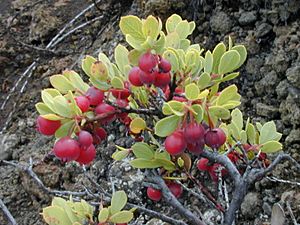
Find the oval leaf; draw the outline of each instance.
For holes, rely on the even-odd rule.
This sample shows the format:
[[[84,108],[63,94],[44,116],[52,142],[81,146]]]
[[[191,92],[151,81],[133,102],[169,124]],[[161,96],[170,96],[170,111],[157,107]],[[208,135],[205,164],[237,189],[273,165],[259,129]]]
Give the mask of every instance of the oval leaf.
[[[155,126],[155,133],[156,135],[161,137],[165,137],[169,135],[175,131],[178,126],[179,121],[180,123],[181,117],[174,115],[170,116],[169,116],[158,121]]]

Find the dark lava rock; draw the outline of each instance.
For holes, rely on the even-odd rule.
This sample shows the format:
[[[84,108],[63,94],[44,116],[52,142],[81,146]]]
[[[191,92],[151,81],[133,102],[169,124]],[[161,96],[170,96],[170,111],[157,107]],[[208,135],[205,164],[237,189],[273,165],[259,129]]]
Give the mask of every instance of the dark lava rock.
[[[223,34],[224,34],[228,33],[231,29],[232,25],[232,22],[229,16],[224,12],[215,12],[211,18],[210,20],[210,24],[213,31]]]
[[[241,25],[248,25],[254,23],[257,19],[256,12],[254,11],[250,11],[252,12],[245,12],[241,13],[241,15],[239,19],[240,20],[238,20]]]
[[[241,211],[243,215],[249,218],[255,218],[257,215],[261,210],[261,201],[259,197],[259,194],[255,192],[251,192],[246,195],[244,200],[241,206]]]
[[[260,24],[257,28],[256,32],[256,36],[259,38],[266,36],[268,34],[272,31],[272,26],[270,24],[266,23],[264,23]]]
[[[277,115],[278,117],[279,112],[278,108],[277,108],[273,106],[267,105],[262,103],[258,103],[256,106],[256,111],[258,115],[265,116],[271,119],[276,117]]]
[[[292,67],[287,70],[286,75],[289,82],[294,86],[298,88],[300,88],[300,66],[294,66],[296,67]]]

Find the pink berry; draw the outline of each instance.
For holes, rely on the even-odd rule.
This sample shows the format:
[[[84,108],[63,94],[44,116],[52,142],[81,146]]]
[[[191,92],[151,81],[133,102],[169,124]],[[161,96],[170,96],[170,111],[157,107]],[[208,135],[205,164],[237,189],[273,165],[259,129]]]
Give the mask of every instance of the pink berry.
[[[96,154],[96,150],[94,145],[92,144],[87,148],[81,148],[80,153],[80,154],[76,160],[76,161],[82,165],[86,165],[92,162],[95,158]]]
[[[161,58],[160,62],[159,62],[158,66],[164,73],[168,73],[171,69],[171,65],[169,61],[165,59]]]
[[[126,99],[130,96],[130,92],[129,90],[124,88],[125,89],[112,89],[112,94],[115,98],[120,99]]]
[[[205,144],[210,147],[213,148],[218,148],[224,144],[226,140],[226,135],[222,129],[220,128],[216,128],[214,129],[208,130],[205,135],[204,140],[205,138]]]
[[[149,52],[146,53],[141,56],[140,55],[139,62],[139,67],[142,71],[147,72],[149,72],[156,67],[157,63],[157,59],[156,59],[155,55],[154,55]]]
[[[96,144],[100,144],[101,141],[106,139],[107,135],[106,131],[103,128],[99,127],[95,129],[94,132],[94,143]]]
[[[148,198],[154,201],[160,201],[162,197],[162,194],[160,190],[155,189],[151,187],[148,187],[147,190],[147,194]]]
[[[209,161],[207,158],[201,158],[197,163],[197,168],[201,171],[206,171],[210,169],[208,168],[212,167],[208,165]]]
[[[156,72],[154,85],[157,87],[158,87],[162,88],[166,86],[170,83],[171,80],[171,76],[169,72],[165,73]]]
[[[87,91],[86,94],[86,96],[89,100],[90,102],[90,106],[91,105],[95,106],[103,102],[104,96],[104,92],[94,87],[90,87]]]
[[[187,145],[187,144],[183,135],[183,132],[181,131],[176,131],[173,133],[165,139],[165,148],[168,153],[172,155],[177,155],[183,152],[185,149]]]
[[[187,125],[184,130],[184,136],[187,142],[190,143],[194,143],[199,141],[203,139],[204,137],[205,131],[202,125],[200,124],[195,123],[191,123]]]
[[[75,160],[79,157],[80,151],[80,147],[79,143],[75,140],[74,140],[69,137],[63,137],[54,144],[53,151],[56,157],[57,157],[64,161],[68,161]]]
[[[79,133],[78,138],[78,142],[79,142],[81,146],[88,147],[93,143],[93,138],[91,134],[88,131],[82,130]]]
[[[177,198],[180,198],[183,192],[183,189],[181,185],[177,183],[171,182],[172,183],[168,183],[167,185],[172,194]]]
[[[55,134],[56,130],[60,128],[61,124],[61,122],[59,121],[55,121],[46,119],[41,116],[40,115],[37,119],[37,130],[44,135],[50,136],[51,135]]]
[[[103,103],[99,104],[95,109],[95,113],[98,115],[102,115],[106,117],[102,119],[101,122],[105,124],[111,122],[114,118],[115,116],[114,111],[115,113],[115,109],[114,107],[110,105],[105,103]],[[107,114],[107,116],[104,115]]]
[[[90,106],[90,102],[88,98],[85,96],[79,96],[75,98],[76,103],[78,107],[79,107],[82,112],[87,112]]]
[[[147,72],[141,71],[140,74],[140,79],[143,84],[147,84],[150,85],[154,83],[155,81],[155,72]]]
[[[188,151],[196,155],[198,155],[203,152],[204,146],[204,142],[205,141],[201,140],[193,143],[187,143],[187,147]]]
[[[129,80],[132,85],[137,86],[143,86],[143,84],[140,78],[140,73],[141,71],[139,67],[133,67],[130,71],[128,77]]]

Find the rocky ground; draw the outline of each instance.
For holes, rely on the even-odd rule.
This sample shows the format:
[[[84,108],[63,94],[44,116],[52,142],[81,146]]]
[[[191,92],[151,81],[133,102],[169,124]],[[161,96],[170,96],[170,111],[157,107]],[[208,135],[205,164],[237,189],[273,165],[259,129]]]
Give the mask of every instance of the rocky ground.
[[[206,49],[211,49],[220,41],[226,41],[229,34],[237,43],[245,44],[249,53],[246,65],[242,68],[241,75],[235,82],[239,87],[243,98],[242,110],[256,121],[274,120],[283,136],[284,150],[292,155],[295,159],[300,160],[300,11],[300,2],[296,0],[196,0],[190,1],[170,0],[166,1],[156,0],[126,0],[120,1],[106,0],[86,12],[67,29],[64,34],[81,24],[100,16],[102,18],[67,36],[53,48],[46,47],[60,30],[93,1],[85,0],[72,1],[66,0],[32,1],[28,0],[2,0],[0,6],[0,68],[1,72],[0,83],[0,107],[5,103],[0,112],[0,159],[15,160],[26,164],[31,156],[35,162],[40,162],[51,148],[53,141],[36,133],[34,123],[36,115],[34,104],[40,100],[40,90],[49,86],[48,76],[60,72],[67,67],[79,70],[80,60],[85,54],[96,55],[100,50],[110,56],[114,47],[122,38],[118,29],[119,16],[130,14],[145,16],[151,14],[159,16],[163,19],[174,13],[179,13],[183,18],[196,21],[197,27],[191,39]],[[110,155],[114,152],[114,144],[129,147],[132,141],[124,136],[124,127],[111,126],[108,141],[98,148],[97,160],[88,172],[108,190],[113,184],[116,188],[123,188],[136,203],[145,204],[152,209],[161,209],[161,205],[154,205],[145,198],[145,190],[139,184],[144,175],[131,169],[127,161],[112,163]],[[25,175],[12,167],[0,165],[0,196],[19,224],[44,224],[39,214],[44,206],[48,205],[50,199]],[[292,199],[292,209],[299,224],[300,218],[300,207],[299,186],[274,182],[264,178],[253,187],[242,205],[237,224],[268,224],[273,204],[280,201],[285,202],[288,197]],[[46,186],[56,189],[81,190],[84,185],[90,185],[80,169],[72,164],[62,167],[57,160],[35,164],[34,170],[42,179]],[[300,177],[289,163],[283,163],[272,173],[275,177],[291,181],[299,181]],[[148,217],[139,216],[137,224],[147,224]],[[8,223],[0,210],[0,224]],[[33,69],[23,76],[24,71],[33,63]],[[190,199],[191,207],[197,207],[197,200]],[[286,224],[293,224],[288,211]],[[151,220],[148,224],[164,224],[156,220]],[[207,211],[203,214],[208,218],[214,211]],[[186,193],[182,202],[189,198]]]

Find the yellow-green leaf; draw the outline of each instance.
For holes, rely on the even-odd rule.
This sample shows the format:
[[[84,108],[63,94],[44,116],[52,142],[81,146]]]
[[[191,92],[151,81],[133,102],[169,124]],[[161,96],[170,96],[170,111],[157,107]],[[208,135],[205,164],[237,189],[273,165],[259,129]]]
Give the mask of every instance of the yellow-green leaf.
[[[138,134],[142,131],[147,127],[146,123],[142,118],[138,117],[137,117],[133,119],[130,124],[130,129],[133,133]]]
[[[211,77],[209,73],[205,72],[201,74],[197,82],[197,84],[200,90],[202,90],[209,86],[211,81]]]
[[[35,106],[40,115],[51,114],[55,113],[44,103],[40,102],[35,105]]]
[[[96,62],[92,63],[91,68],[91,75],[92,77],[101,81],[106,81],[108,77],[108,70],[105,64],[101,61],[94,61]]]
[[[218,74],[225,74],[231,72],[237,68],[239,64],[240,60],[240,56],[238,52],[239,51],[234,50],[230,50],[228,51],[222,55],[218,68]]]
[[[206,72],[210,74],[212,72],[213,64],[213,56],[211,52],[209,51],[207,51],[205,55],[204,66],[204,72]]]
[[[85,73],[90,77],[91,75],[91,67],[93,63],[97,61],[96,59],[91,56],[86,56],[82,61],[82,68]]]
[[[98,222],[102,223],[106,222],[109,216],[109,212],[108,208],[104,208],[100,210],[98,217]]]
[[[154,17],[155,16],[149,15],[143,22],[142,30],[145,37],[149,36],[155,40],[156,40],[158,35],[160,31],[159,21]]]
[[[175,30],[177,26],[182,20],[182,18],[178,15],[176,14],[174,14],[168,18],[166,22],[166,29],[168,34],[169,34],[175,31]]]
[[[73,85],[70,82],[65,76],[61,75],[54,75],[50,77],[50,82],[53,87],[58,90],[62,93],[66,93],[70,90],[73,91],[74,89]]]
[[[133,219],[133,213],[130,211],[125,210],[120,212],[119,212],[110,217],[110,222],[117,223],[127,223]]]
[[[185,87],[185,95],[187,99],[192,101],[197,100],[199,95],[200,91],[198,87],[195,83],[192,83],[186,86]]]
[[[114,55],[116,63],[119,69],[122,73],[123,75],[127,75],[126,74],[125,68],[129,63],[128,55],[129,53],[125,46],[118,44],[114,51]]]
[[[136,16],[130,15],[128,16],[121,17],[121,19],[119,25],[121,30],[124,35],[130,35],[135,39],[142,41],[146,40],[142,30],[142,21]]]
[[[180,123],[181,117],[174,115],[172,115],[164,118],[158,121],[155,126],[155,133],[156,135],[161,137],[165,137],[169,135],[175,131],[178,126],[179,121]]]
[[[269,142],[265,142],[261,148],[261,151],[265,153],[274,153],[279,151],[282,150],[282,144],[277,141],[267,141]]]
[[[127,196],[125,192],[123,191],[118,191],[114,193],[112,197],[111,204],[111,209],[110,207],[111,214],[114,214],[121,211],[123,209],[127,202]]]
[[[132,148],[133,152],[135,156],[135,157],[139,158],[148,159],[153,159],[154,155],[154,151],[152,150],[148,144],[140,142],[136,143],[132,146]]]

